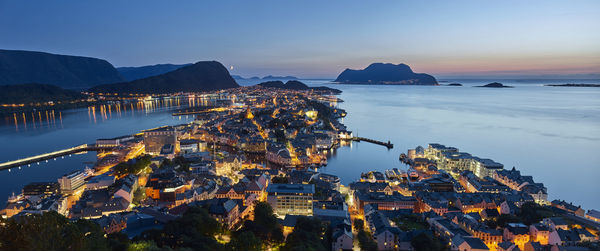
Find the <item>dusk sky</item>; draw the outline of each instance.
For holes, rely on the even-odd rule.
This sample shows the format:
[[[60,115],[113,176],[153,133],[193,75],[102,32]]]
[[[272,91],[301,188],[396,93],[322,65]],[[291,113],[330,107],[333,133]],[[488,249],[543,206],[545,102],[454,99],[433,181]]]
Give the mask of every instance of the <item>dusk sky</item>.
[[[345,68],[362,68],[373,62],[407,63],[416,71],[441,76],[517,75],[600,73],[600,1],[341,1],[155,1],[44,1],[0,0],[0,48],[42,51],[61,54],[88,56],[105,59],[117,66],[137,66],[162,63],[186,63],[207,60],[216,60],[234,68],[230,73],[244,76],[289,75],[312,78],[333,78]]]

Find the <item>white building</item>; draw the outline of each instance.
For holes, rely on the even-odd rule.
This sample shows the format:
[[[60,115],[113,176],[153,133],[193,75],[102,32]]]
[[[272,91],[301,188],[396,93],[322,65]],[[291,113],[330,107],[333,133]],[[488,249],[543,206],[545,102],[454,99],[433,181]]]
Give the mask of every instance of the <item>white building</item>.
[[[315,191],[314,184],[270,184],[267,188],[267,202],[272,206],[273,210],[279,217],[283,217],[288,214],[293,215],[302,215],[311,216],[313,213],[313,195]]]
[[[70,173],[65,175],[58,179],[59,185],[60,183],[61,193],[66,194],[71,194],[73,193],[84,186],[86,182],[84,180],[86,176],[82,171],[74,171]]]

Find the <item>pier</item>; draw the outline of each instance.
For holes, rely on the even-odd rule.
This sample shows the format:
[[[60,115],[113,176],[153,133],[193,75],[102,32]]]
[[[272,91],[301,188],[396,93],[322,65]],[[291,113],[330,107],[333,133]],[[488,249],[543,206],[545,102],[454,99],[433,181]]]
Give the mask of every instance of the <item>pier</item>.
[[[205,113],[214,111],[219,108],[221,108],[222,107],[212,106],[202,106],[204,107],[199,107],[191,109],[184,109],[176,111],[172,113],[172,116],[193,115]]]
[[[380,141],[372,139],[361,137],[353,137],[352,140],[355,141],[359,142],[363,141],[367,142],[384,146],[388,148],[389,149],[393,148],[393,144],[389,141],[387,143],[385,142]]]
[[[102,147],[98,147],[92,144],[85,144],[77,146],[52,152],[41,154],[12,161],[8,161],[0,164],[0,170],[4,170],[18,167],[46,160],[52,159],[63,156],[77,153],[82,152],[92,151],[107,150],[112,148]]]

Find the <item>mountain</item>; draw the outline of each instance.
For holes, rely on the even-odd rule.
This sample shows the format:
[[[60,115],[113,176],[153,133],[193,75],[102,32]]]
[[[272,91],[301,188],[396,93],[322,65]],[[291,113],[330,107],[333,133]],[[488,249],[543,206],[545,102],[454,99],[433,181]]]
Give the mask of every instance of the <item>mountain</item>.
[[[0,85],[0,103],[5,104],[24,104],[45,102],[52,101],[68,101],[86,98],[86,96],[78,92],[71,90],[67,90],[54,85],[30,83],[28,84],[6,85]]]
[[[137,67],[120,67],[116,68],[125,81],[131,81],[158,75],[173,71],[182,67],[188,66],[192,64],[183,64],[179,65],[171,64],[155,64],[157,65],[152,65]]]
[[[374,63],[362,70],[345,69],[334,82],[350,84],[376,84],[399,85],[438,85],[436,79],[431,75],[420,73],[414,73],[408,65],[404,64],[398,64],[398,65],[386,63]]]
[[[128,82],[102,85],[91,88],[89,92],[104,93],[135,93],[152,94],[165,93],[210,91],[240,87],[229,74],[228,70],[220,63],[216,61],[202,61],[191,65],[180,68],[176,70],[159,75],[141,79],[135,80]]]
[[[297,77],[291,76],[277,76],[269,75],[262,78],[264,80],[269,80],[274,79],[272,80],[281,79],[298,79]]]
[[[87,57],[60,55],[41,52],[13,50],[0,50],[0,85],[10,85],[28,83],[39,83],[50,84],[69,89],[84,89],[95,85],[120,82],[123,80],[115,68],[107,61],[100,59]]]
[[[233,79],[238,80],[259,80],[262,78],[258,77],[254,76],[255,77],[245,78],[239,75],[231,75]]]
[[[336,89],[322,86],[318,87],[310,87],[303,83],[299,81],[295,80],[290,80],[285,83],[285,84],[281,81],[269,81],[258,84],[258,86],[269,88],[273,88],[293,90],[310,90],[319,91],[331,94],[339,94],[343,91]]]

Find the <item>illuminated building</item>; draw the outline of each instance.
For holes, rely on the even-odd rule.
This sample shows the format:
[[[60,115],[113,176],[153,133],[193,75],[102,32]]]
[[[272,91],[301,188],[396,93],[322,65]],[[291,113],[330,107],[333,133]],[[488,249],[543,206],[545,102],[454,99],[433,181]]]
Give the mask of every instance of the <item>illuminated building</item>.
[[[305,215],[309,216],[313,214],[313,195],[315,191],[315,187],[314,184],[272,184],[267,187],[267,201],[272,207],[274,212],[281,217],[283,217],[288,214],[297,215]]]
[[[172,127],[164,127],[155,129],[144,131],[144,138],[145,152],[149,154],[156,155],[160,154],[161,150],[163,146],[169,144],[173,145],[177,150],[177,130]]]
[[[80,188],[82,188],[85,184],[85,174],[81,171],[74,171],[70,173],[65,175],[58,179],[58,181],[60,185],[61,193],[66,194],[71,194],[73,193]]]

